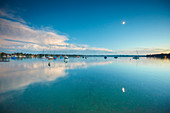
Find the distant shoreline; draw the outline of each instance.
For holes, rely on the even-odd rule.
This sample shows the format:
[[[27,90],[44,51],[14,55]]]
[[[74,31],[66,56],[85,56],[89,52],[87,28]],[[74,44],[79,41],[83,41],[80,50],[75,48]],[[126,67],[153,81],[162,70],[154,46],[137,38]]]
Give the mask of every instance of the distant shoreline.
[[[157,54],[143,55],[89,55],[75,54],[35,54],[21,53],[12,53],[8,54],[10,53],[1,52],[0,55],[0,57],[7,56],[7,55],[11,56],[16,55],[14,56],[19,56],[34,57],[41,57],[45,55],[46,56],[65,56],[65,55],[69,57],[78,57],[76,56],[85,57],[83,56],[90,57],[105,57],[103,56],[112,57],[132,57],[136,56],[141,57],[150,57],[165,58],[170,58],[170,53],[168,54],[160,53],[162,54]]]
[[[170,58],[170,53],[168,54],[160,53],[162,54],[156,54],[146,55],[146,57],[150,57],[161,58]]]
[[[146,55],[89,55],[75,54],[35,54],[21,53],[6,53],[2,52],[1,54],[0,52],[0,57],[6,55],[4,56],[10,55],[10,56],[14,55],[19,56],[28,56],[26,57],[33,56],[40,56],[41,57],[45,55],[46,56],[64,56],[67,55],[65,56],[78,57],[76,56],[84,57],[82,56],[91,57],[105,57],[103,56],[112,57],[132,57],[136,56],[141,57],[146,57]]]

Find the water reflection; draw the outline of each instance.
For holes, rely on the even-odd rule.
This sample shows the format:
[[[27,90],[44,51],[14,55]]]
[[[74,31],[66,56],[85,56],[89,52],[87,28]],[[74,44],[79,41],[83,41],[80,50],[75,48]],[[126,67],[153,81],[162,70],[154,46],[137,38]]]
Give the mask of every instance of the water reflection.
[[[64,59],[64,62],[67,63],[68,63],[69,59]]]
[[[134,60],[130,58],[120,58],[116,60],[113,59],[115,58],[107,58],[109,59],[105,60],[102,58],[89,58],[88,60],[84,59],[80,59],[72,58],[70,60],[66,59],[59,59],[52,61],[37,59],[26,59],[21,61],[19,60],[14,60],[10,62],[6,63],[1,62],[0,69],[0,94],[3,93],[13,90],[22,89],[20,88],[25,88],[29,85],[34,83],[41,82],[53,81],[59,78],[67,76],[68,72],[67,70],[81,68],[86,68],[90,66],[103,65],[115,62],[121,64],[122,62],[124,66],[125,65],[133,64],[137,66],[145,66],[145,67],[149,66],[163,68],[163,69],[168,68],[170,64],[170,60],[166,59],[145,58],[143,58],[139,59],[141,60]]]
[[[124,93],[125,92],[125,88],[122,88],[122,92]]]
[[[35,59],[13,60],[9,62],[0,62],[0,107],[1,111],[8,112],[42,112],[46,111],[51,112],[72,112],[76,113],[85,112],[101,112],[106,113],[118,111],[123,112],[146,112],[144,111],[153,112],[158,112],[156,111],[164,112],[169,111],[169,100],[170,90],[168,86],[170,86],[170,78],[169,73],[170,61],[165,59],[143,58],[136,60],[129,57],[126,58],[120,57],[117,60],[113,57],[107,57],[107,59],[94,57],[88,57],[88,59],[78,58],[69,58],[69,61],[66,63],[64,59],[48,60]]]
[[[85,60],[81,60],[77,61],[77,59],[70,59],[69,63],[68,64],[68,59],[62,60],[51,61],[38,59],[25,59],[27,60],[19,61],[13,61],[7,64],[8,63],[2,63],[4,64],[0,65],[0,94],[13,90],[16,90],[26,88],[28,85],[39,82],[44,82],[56,80],[56,79],[67,76],[68,72],[65,70],[81,68],[86,68],[89,66],[101,65],[108,64],[113,62],[113,60],[102,61],[98,61],[95,59],[93,59],[89,61]],[[66,62],[67,64],[67,65],[65,64]]]

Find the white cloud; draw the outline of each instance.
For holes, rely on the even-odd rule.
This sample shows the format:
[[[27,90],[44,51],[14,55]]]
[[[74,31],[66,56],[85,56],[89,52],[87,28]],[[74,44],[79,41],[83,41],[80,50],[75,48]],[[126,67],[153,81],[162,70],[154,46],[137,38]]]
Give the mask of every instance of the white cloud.
[[[135,55],[139,54],[140,55],[153,54],[168,53],[170,53],[170,49],[162,48],[134,48],[136,49],[132,49],[120,50],[115,53],[120,54],[131,55]]]
[[[36,52],[42,53],[43,49],[44,49],[46,53],[49,53],[51,47],[51,53],[70,54],[137,54],[136,51],[137,50],[139,54],[152,54],[165,52],[163,53],[169,53],[170,49],[156,48],[144,48],[128,49],[120,50],[116,52],[115,51],[104,48],[100,48],[90,47],[87,45],[81,45],[68,43],[69,40],[68,35],[64,34],[64,35],[59,34],[53,30],[52,31],[49,27],[43,28],[45,27],[41,27],[41,29],[36,29],[29,26],[26,23],[21,17],[15,15],[9,11],[2,9],[0,9],[0,50],[6,52],[33,52],[38,53]]]
[[[2,9],[1,7],[0,12],[0,17],[2,17],[10,19],[14,21],[17,21],[23,23],[27,23],[21,18],[22,17],[16,16],[13,14],[14,12],[8,9],[9,10],[5,9]]]
[[[58,34],[53,31],[46,31],[43,29],[36,29],[32,28],[20,21],[22,19],[14,17],[14,15],[8,13],[2,10],[0,10],[0,48],[4,50],[13,51],[24,51],[22,50],[29,51],[41,51],[44,49],[47,51],[49,51],[51,47],[51,51],[57,51],[71,53],[77,53],[81,54],[85,52],[90,54],[90,52],[93,52],[93,54],[98,53],[112,53],[115,51],[107,49],[103,48],[95,48],[89,47],[86,45],[78,45],[67,43],[66,41],[70,40],[69,39],[66,35],[62,35]],[[15,20],[20,20],[18,21],[13,21]]]

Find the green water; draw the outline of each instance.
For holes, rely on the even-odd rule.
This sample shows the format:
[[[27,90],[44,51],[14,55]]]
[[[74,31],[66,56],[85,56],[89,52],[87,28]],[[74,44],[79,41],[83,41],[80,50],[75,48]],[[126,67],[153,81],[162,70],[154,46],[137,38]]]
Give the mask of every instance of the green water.
[[[34,59],[12,60],[9,62],[0,62],[0,112],[3,113],[73,113],[144,113],[166,113],[170,112],[170,60],[166,59],[154,59],[140,58],[139,60],[135,60],[129,57],[130,58],[117,58],[119,59],[110,58],[106,59],[102,58],[90,58],[86,59],[80,58],[69,58],[68,64],[61,59],[50,61],[50,66],[48,66],[49,60]],[[121,89],[124,88],[125,92]]]

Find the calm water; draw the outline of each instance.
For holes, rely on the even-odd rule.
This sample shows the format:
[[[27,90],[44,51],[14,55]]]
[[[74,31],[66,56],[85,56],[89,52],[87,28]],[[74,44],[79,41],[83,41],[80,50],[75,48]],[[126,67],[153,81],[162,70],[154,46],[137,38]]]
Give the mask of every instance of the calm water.
[[[170,60],[153,59],[141,58],[139,60],[135,60],[130,58],[120,58],[116,59],[112,58],[105,60],[102,58],[91,58],[85,59],[79,58],[70,58],[68,63],[64,63],[63,59],[58,59],[50,62],[51,66],[48,66],[48,60],[34,59],[12,60],[9,62],[0,62],[0,112],[3,113],[45,113],[49,112],[66,113],[113,113],[113,112],[120,113],[144,113],[142,112],[151,113],[165,113],[170,112]],[[124,88],[125,92],[121,89]]]

